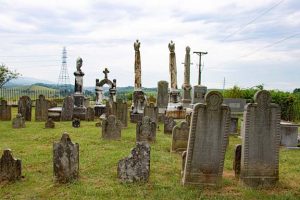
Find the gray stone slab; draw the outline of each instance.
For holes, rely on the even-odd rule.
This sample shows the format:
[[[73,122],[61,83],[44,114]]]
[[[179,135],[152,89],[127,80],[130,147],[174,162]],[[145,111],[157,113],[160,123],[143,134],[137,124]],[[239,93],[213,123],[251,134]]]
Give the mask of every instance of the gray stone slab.
[[[144,111],[144,116],[149,116],[152,120],[153,121],[156,123],[158,123],[158,107],[157,107],[152,103],[148,104],[150,105],[145,106]]]
[[[120,140],[121,138],[121,136],[122,122],[116,118],[117,117],[113,115],[109,115],[106,119],[103,119],[102,126],[102,137],[103,139]]]
[[[31,121],[31,117],[32,103],[31,99],[27,96],[24,96],[20,97],[20,98],[18,102],[18,113],[22,113],[21,114],[24,118],[27,121]]]
[[[35,116],[35,121],[46,121],[48,118],[48,110],[50,107],[50,102],[47,100],[46,100],[44,95],[39,95],[39,99],[36,99]]]
[[[1,100],[0,111],[0,120],[5,121],[10,121],[11,119],[11,106],[9,105],[7,105],[7,101],[5,100]]]
[[[22,167],[21,160],[17,159],[14,158],[10,149],[7,149],[3,151],[3,154],[1,158],[0,159],[0,183],[6,181],[14,181],[18,180],[22,178]]]
[[[283,121],[280,123],[281,127],[281,138],[280,143],[282,146],[289,147],[297,147],[298,143],[298,129],[299,125],[289,122],[283,122]]]
[[[12,128],[23,128],[27,127],[25,125],[25,120],[19,112],[16,116],[17,117],[13,119],[12,122]]]
[[[243,112],[244,110],[244,108],[246,104],[246,99],[236,98],[224,98],[224,99],[223,103],[229,106],[230,108],[232,113],[236,113]]]
[[[113,102],[112,107],[112,114],[116,116],[118,120],[120,120],[122,123],[123,127],[127,127],[128,125],[128,107],[127,102],[122,102],[124,101],[120,99],[116,102]]]
[[[148,116],[144,116],[142,120],[143,121],[138,122],[136,126],[136,141],[139,142],[154,142],[156,139],[156,125],[155,121],[154,121]]]
[[[71,121],[73,118],[74,103],[74,99],[70,96],[66,97],[65,96],[65,100],[64,98],[61,114],[61,120],[64,121]]]
[[[192,104],[201,103],[205,102],[204,101],[205,94],[207,93],[207,87],[205,86],[199,85],[195,85],[194,87],[193,85],[192,92]]]
[[[157,96],[157,100],[156,105],[159,109],[159,113],[164,113],[167,108],[169,100],[168,91],[168,82],[166,81],[159,81],[158,84],[157,89],[158,87]]]
[[[186,151],[187,147],[189,132],[189,128],[188,123],[184,121],[174,127],[172,133],[172,140],[171,151],[174,152],[179,152]]]

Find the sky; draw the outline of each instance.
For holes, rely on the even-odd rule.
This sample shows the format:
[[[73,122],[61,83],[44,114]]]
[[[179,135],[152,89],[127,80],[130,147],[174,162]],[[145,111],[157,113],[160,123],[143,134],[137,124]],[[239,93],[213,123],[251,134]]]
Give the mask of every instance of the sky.
[[[84,79],[84,86],[94,86],[96,77],[100,80],[104,78],[102,71],[107,67],[110,71],[108,78],[117,80],[117,86],[134,86],[134,49],[133,44],[136,39],[141,41],[142,87],[156,87],[159,80],[170,80],[169,71],[169,53],[168,44],[172,39],[175,43],[178,86],[183,85],[184,59],[186,45],[191,47],[191,85],[197,85],[199,58],[193,51],[208,51],[202,58],[203,64],[202,84],[210,88],[230,88],[236,85],[242,88],[248,88],[263,84],[266,89],[275,89],[291,91],[296,88],[300,88],[300,0],[294,0],[195,0],[153,0],[149,1],[127,0],[96,1],[78,0],[74,1],[68,0],[61,1],[49,0],[0,0],[0,62],[20,73],[25,77],[32,77],[57,83],[61,65],[62,48],[66,47],[68,56],[67,63],[70,82],[75,82],[73,73],[76,69],[76,59],[81,56],[83,60],[82,70],[85,74]]]

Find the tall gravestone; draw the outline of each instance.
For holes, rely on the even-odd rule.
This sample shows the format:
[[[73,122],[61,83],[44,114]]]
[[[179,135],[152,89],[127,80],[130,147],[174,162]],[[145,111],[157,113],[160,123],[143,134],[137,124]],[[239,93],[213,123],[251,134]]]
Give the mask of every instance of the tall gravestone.
[[[20,98],[18,102],[18,113],[22,113],[21,114],[24,118],[27,121],[31,121],[31,115],[32,103],[31,99],[27,96],[24,96],[20,97]]]
[[[39,95],[39,99],[36,100],[35,115],[35,121],[46,121],[48,118],[48,110],[50,107],[50,102],[47,100],[46,100],[44,95]]]
[[[184,84],[182,86],[183,91],[183,95],[182,102],[184,107],[189,107],[191,103],[191,90],[192,88],[190,84],[190,47],[188,46],[187,45],[186,50],[184,66]]]
[[[174,152],[179,152],[186,151],[187,147],[189,132],[189,127],[187,122],[181,122],[181,123],[173,128],[172,135],[172,142],[171,151]]]
[[[171,134],[173,129],[176,125],[176,121],[171,117],[166,117],[164,120],[164,133],[167,134]]]
[[[223,98],[220,92],[212,91],[205,96],[205,104],[199,103],[194,106],[193,111],[191,125],[188,142],[188,146],[185,158],[183,161],[184,165],[182,181],[183,185],[216,185],[221,182],[226,148],[228,143],[228,138],[230,126],[230,108],[222,103],[223,102]]]
[[[158,107],[155,106],[154,103],[151,103],[145,107],[144,110],[144,116],[149,116],[152,120],[153,121],[156,123],[158,123]]]
[[[157,100],[156,107],[157,105],[159,112],[158,110],[159,114],[164,114],[167,108],[169,100],[168,93],[168,89],[169,85],[167,81],[163,81],[163,80],[158,82],[157,91]]]
[[[17,117],[13,119],[12,122],[12,128],[25,128],[25,120],[23,116],[19,113],[15,116]]]
[[[144,116],[142,121],[138,122],[136,126],[136,141],[139,142],[152,142],[156,140],[156,122],[151,119],[150,117],[146,116]]]
[[[118,99],[117,102],[113,102],[112,107],[112,114],[116,116],[118,120],[120,120],[122,123],[123,127],[127,127],[128,125],[128,107],[126,102],[122,102],[124,101],[122,99]]]
[[[121,134],[122,122],[115,117],[117,116],[111,115],[110,115],[106,118],[108,119],[104,119],[102,125],[102,138],[105,139],[120,140],[121,138]]]
[[[54,176],[56,181],[60,183],[67,183],[72,181],[78,179],[79,173],[79,144],[77,143],[72,143],[71,139],[67,133],[63,133],[60,142],[54,142],[53,147],[53,160]]]
[[[252,187],[261,186],[270,186],[275,184],[279,178],[279,156],[280,134],[280,107],[276,104],[271,103],[271,94],[267,91],[263,90],[256,93],[254,99],[254,103],[246,104],[244,112],[244,117],[242,135],[242,144],[241,167],[241,172],[240,179],[247,185]]]
[[[73,117],[74,101],[74,99],[70,96],[68,96],[64,98],[61,114],[61,120],[64,121],[71,121]]]
[[[0,159],[0,183],[4,181],[14,181],[18,180],[22,178],[22,169],[21,160],[17,159],[14,158],[10,149],[7,149],[3,151],[3,154],[1,158]]]
[[[5,121],[10,121],[11,119],[11,106],[9,105],[7,105],[7,101],[5,100],[1,100],[0,111],[0,120]]]

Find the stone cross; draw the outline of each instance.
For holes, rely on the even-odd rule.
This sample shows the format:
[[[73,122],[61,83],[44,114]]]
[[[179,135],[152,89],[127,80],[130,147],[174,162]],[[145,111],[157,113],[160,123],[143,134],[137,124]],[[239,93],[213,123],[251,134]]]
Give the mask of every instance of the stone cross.
[[[134,65],[135,77],[135,90],[137,90],[141,89],[141,61],[140,52],[139,47],[140,49],[140,44],[139,40],[136,40],[134,44],[135,54],[135,61]]]
[[[79,144],[77,143],[72,143],[71,139],[67,133],[63,133],[60,142],[54,142],[53,147],[53,160],[54,174],[55,180],[61,183],[67,183],[74,180],[78,179],[79,173]]]
[[[280,134],[280,121],[281,115],[280,108],[277,104],[271,103],[271,93],[265,90],[261,90],[256,93],[254,97],[254,103],[250,103],[245,106],[242,134],[242,144],[241,167],[240,179],[247,185],[251,187],[264,186],[272,186],[279,180],[279,156]]]
[[[21,160],[17,159],[14,158],[10,149],[7,149],[3,151],[3,154],[1,158],[0,159],[0,183],[3,181],[14,181],[18,180],[22,178],[22,169]]]
[[[171,89],[177,89],[177,74],[176,59],[175,48],[175,44],[172,40],[168,45],[170,53],[169,58],[169,68],[171,84]]]
[[[183,185],[217,185],[221,183],[226,149],[228,143],[228,139],[230,127],[230,108],[226,105],[222,104],[223,98],[220,92],[212,91],[205,96],[205,103],[199,103],[194,106],[191,122],[191,126],[189,134],[188,145],[185,158],[183,161],[183,172],[182,181]]]
[[[108,79],[108,73],[110,72],[106,67],[105,70],[103,72],[105,76],[104,79]]]
[[[143,142],[141,141],[148,142],[152,142],[156,140],[156,122],[151,119],[150,117],[146,116],[144,116],[142,120],[143,121],[139,121],[136,126],[136,141],[139,142]]]

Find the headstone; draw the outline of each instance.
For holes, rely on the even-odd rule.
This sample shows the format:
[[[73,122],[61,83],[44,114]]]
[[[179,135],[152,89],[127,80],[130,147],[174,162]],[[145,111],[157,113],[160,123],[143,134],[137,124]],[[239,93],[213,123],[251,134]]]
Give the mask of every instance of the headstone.
[[[108,119],[104,119],[102,125],[102,138],[105,139],[120,140],[121,138],[121,132],[122,124],[120,120],[117,120],[116,116],[112,115],[110,115],[106,118]]]
[[[49,106],[50,104],[48,100],[46,100],[44,95],[39,95],[39,99],[36,100],[35,115],[35,121],[46,121],[48,118],[48,110],[50,106]]]
[[[121,182],[125,183],[130,182],[147,182],[149,178],[150,170],[150,146],[148,143],[137,142],[136,147],[131,150],[131,154],[127,157],[121,160],[120,160],[118,164],[117,175]]]
[[[54,176],[56,181],[60,183],[67,183],[72,181],[78,179],[79,173],[79,144],[77,143],[72,143],[71,139],[67,133],[63,133],[60,142],[54,142],[53,147],[53,158]]]
[[[192,92],[192,104],[201,103],[205,102],[204,101],[205,94],[207,93],[207,87],[205,86],[199,85],[195,85],[194,87],[193,85]]]
[[[221,183],[226,149],[228,142],[228,138],[230,126],[230,108],[227,106],[222,104],[223,98],[220,92],[212,91],[205,96],[205,103],[196,104],[193,109],[191,125],[188,142],[185,165],[182,179],[183,185],[217,185]]]
[[[181,122],[181,123],[173,128],[172,135],[172,142],[171,151],[174,152],[179,152],[186,151],[187,147],[189,132],[189,127],[187,123],[188,122]]]
[[[124,101],[122,99],[118,99],[117,102],[113,102],[112,107],[112,114],[116,116],[118,120],[120,120],[122,123],[123,127],[127,127],[128,125],[128,107],[126,102],[122,102]]]
[[[169,100],[168,93],[168,82],[166,81],[160,81],[158,82],[157,91],[157,102],[156,104],[158,108],[158,112],[161,114],[162,113],[164,114],[167,108]]]
[[[72,126],[75,128],[79,128],[80,126],[80,119],[74,118],[72,122]]]
[[[7,149],[3,151],[3,154],[0,160],[0,183],[6,181],[14,181],[18,180],[22,178],[22,169],[21,160],[17,159],[14,158],[10,149]]]
[[[55,128],[55,122],[51,119],[53,118],[48,118],[46,122],[45,123],[45,128]]]
[[[18,113],[19,113],[23,116],[26,121],[31,121],[31,114],[32,104],[31,99],[27,96],[24,96],[20,97],[20,98],[18,102]]]
[[[191,103],[191,90],[192,88],[190,84],[190,51],[190,47],[188,46],[187,45],[186,50],[184,66],[184,84],[182,85],[183,93],[183,97],[182,102],[184,107],[189,107]]]
[[[25,120],[19,112],[16,116],[17,117],[13,119],[12,123],[12,127],[15,128],[25,128]]]
[[[11,119],[11,106],[7,105],[7,101],[5,100],[1,100],[0,111],[0,120],[5,121],[10,121]]]
[[[94,121],[95,116],[95,112],[93,108],[89,107],[88,107],[86,112],[86,116],[85,120],[88,121]]]
[[[153,121],[156,123],[158,123],[158,107],[157,107],[152,103],[149,104],[149,105],[144,108],[144,116],[149,116],[152,120]]]
[[[164,133],[167,134],[171,134],[173,129],[176,125],[176,121],[171,117],[165,117],[164,126]]]
[[[68,96],[64,98],[61,114],[61,120],[64,121],[71,121],[73,117],[74,103],[74,101],[72,97],[70,96]]]
[[[235,117],[231,116],[231,127],[230,125],[231,129],[230,127],[230,133],[233,134],[237,134],[238,130],[238,122],[239,118],[237,117]]]
[[[298,129],[299,125],[289,122],[283,121],[282,120],[280,124],[281,126],[281,136],[280,145],[287,147],[297,147],[298,145],[298,139],[297,141],[298,135]]]
[[[240,179],[247,185],[252,187],[261,186],[270,186],[275,184],[279,178],[279,156],[280,134],[280,107],[276,104],[271,103],[271,94],[265,90],[256,92],[254,99],[254,103],[250,103],[245,106],[242,136],[242,145],[241,168],[241,172]]]
[[[156,124],[150,117],[146,116],[144,116],[142,121],[138,122],[136,126],[136,141],[139,142],[152,142],[156,140]]]
[[[244,110],[244,108],[246,104],[246,99],[236,98],[224,98],[224,104],[228,105],[230,107],[231,111],[231,113],[242,113]]]
[[[186,121],[188,126],[190,127],[191,122],[192,112],[188,113],[187,113],[185,117],[185,121]]]
[[[241,157],[242,149],[242,145],[238,144],[240,145],[236,145],[234,154],[233,165],[233,169],[235,173],[235,177],[238,178],[239,178],[241,169]]]

